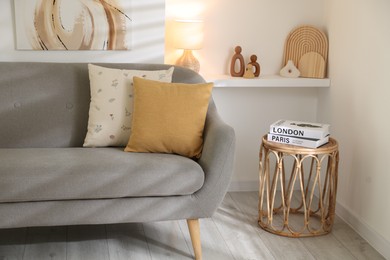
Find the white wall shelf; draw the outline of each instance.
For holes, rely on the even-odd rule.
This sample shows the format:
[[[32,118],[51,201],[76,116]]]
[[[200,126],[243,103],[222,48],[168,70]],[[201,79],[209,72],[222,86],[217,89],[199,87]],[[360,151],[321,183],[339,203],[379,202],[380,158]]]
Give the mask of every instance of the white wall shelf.
[[[330,87],[331,82],[329,78],[322,79],[312,78],[288,78],[282,77],[278,75],[267,75],[261,76],[257,78],[252,79],[248,79],[239,77],[232,77],[228,75],[209,75],[203,77],[209,82],[213,82],[215,87],[255,87],[259,88],[270,87],[274,88],[275,87]]]

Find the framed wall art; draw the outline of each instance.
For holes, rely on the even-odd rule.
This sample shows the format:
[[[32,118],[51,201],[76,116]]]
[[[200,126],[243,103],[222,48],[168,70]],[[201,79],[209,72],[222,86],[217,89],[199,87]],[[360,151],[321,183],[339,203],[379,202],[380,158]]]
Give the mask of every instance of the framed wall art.
[[[17,48],[19,50],[127,50],[131,49],[132,35],[132,11],[131,0],[14,0]]]

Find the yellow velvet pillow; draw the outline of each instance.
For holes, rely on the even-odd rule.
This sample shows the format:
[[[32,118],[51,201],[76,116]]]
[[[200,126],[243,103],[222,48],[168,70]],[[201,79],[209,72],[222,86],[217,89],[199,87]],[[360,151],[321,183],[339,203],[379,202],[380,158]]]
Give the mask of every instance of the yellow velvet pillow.
[[[132,129],[128,144],[124,150],[128,152],[142,152],[173,153],[192,158],[199,158],[203,147],[203,133],[208,105],[214,83],[194,84],[172,83],[166,83],[134,77],[134,82],[133,91],[134,95],[133,108]]]

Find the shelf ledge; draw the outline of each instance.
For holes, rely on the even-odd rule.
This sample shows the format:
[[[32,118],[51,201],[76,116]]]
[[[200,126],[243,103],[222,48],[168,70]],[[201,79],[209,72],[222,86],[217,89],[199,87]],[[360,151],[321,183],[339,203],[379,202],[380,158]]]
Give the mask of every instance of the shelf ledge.
[[[233,77],[226,75],[217,75],[215,76],[205,76],[204,78],[209,82],[213,82],[215,87],[258,87],[262,88],[267,87],[330,87],[331,82],[329,78],[320,79],[314,78],[288,78],[282,77],[278,75],[267,75],[261,76],[257,78],[252,79],[248,79],[239,77]]]

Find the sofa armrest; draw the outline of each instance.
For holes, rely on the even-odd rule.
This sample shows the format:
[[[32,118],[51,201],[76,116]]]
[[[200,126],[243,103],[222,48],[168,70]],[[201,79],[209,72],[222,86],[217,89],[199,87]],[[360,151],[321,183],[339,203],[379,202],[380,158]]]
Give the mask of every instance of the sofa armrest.
[[[235,133],[233,128],[225,123],[220,117],[213,100],[211,100],[206,120],[204,132],[204,142],[202,155],[198,162],[203,169],[205,176],[204,184],[201,189],[194,194],[199,202],[204,214],[211,216],[215,211],[222,201],[228,189],[233,172],[235,147]]]

